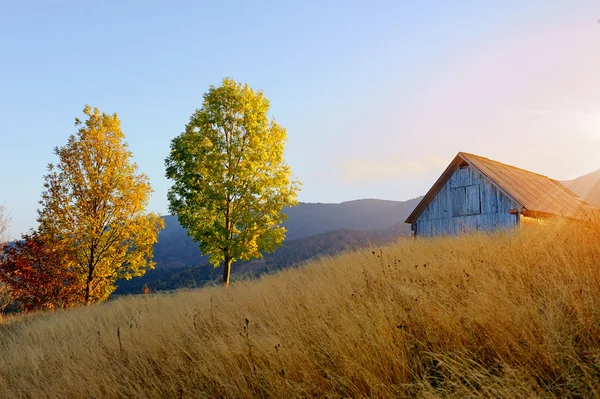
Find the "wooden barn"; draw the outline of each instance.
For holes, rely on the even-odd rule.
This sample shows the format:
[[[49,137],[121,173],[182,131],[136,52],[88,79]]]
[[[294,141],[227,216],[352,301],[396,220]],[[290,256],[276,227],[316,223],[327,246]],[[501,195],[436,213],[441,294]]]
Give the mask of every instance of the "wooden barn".
[[[596,209],[571,191],[559,182],[548,177],[472,154],[459,152],[450,164],[405,221],[412,226],[413,233],[418,236],[455,235],[464,232],[480,230],[491,230],[514,227],[540,219],[556,216],[579,219],[584,219]]]

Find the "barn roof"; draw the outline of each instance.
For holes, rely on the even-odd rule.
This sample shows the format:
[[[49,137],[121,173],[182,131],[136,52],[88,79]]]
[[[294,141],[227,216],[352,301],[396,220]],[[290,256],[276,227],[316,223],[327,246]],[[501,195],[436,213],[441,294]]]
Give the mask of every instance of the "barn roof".
[[[567,188],[559,182],[546,176],[532,172],[476,155],[463,152],[459,152],[407,219],[405,223],[414,223],[434,198],[446,182],[459,167],[467,164],[473,167],[490,179],[493,184],[520,205],[524,215],[559,215],[572,218],[584,218],[596,209]]]

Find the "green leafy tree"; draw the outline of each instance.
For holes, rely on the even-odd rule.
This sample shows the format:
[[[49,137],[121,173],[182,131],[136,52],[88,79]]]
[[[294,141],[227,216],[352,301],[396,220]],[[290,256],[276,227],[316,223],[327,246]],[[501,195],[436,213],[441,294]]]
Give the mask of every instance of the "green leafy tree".
[[[116,289],[115,280],[143,275],[147,268],[153,268],[153,244],[157,242],[157,235],[164,226],[164,222],[158,215],[144,211],[152,191],[147,175],[138,173],[137,165],[131,162],[132,154],[128,149],[117,114],[108,115],[86,105],[84,113],[88,118],[84,121],[77,119],[75,125],[80,128],[75,135],[71,135],[66,146],[54,148],[60,162],[48,165],[48,174],[44,176],[45,183],[38,218],[41,239],[56,243],[64,255],[63,267],[76,271],[85,303],[104,300]]]
[[[166,176],[174,182],[168,194],[171,212],[177,214],[179,221],[193,239],[198,242],[202,253],[209,256],[209,261],[216,267],[222,262],[224,266],[223,283],[228,286],[232,262],[262,257],[262,252],[271,252],[282,243],[286,231],[281,222],[288,216],[281,213],[283,208],[297,204],[296,195],[300,184],[292,179],[290,167],[284,162],[284,147],[287,130],[268,118],[269,102],[260,91],[254,91],[247,85],[240,84],[230,79],[224,79],[220,87],[212,86],[204,96],[203,106],[192,114],[184,132],[172,140],[170,154],[165,160]]]

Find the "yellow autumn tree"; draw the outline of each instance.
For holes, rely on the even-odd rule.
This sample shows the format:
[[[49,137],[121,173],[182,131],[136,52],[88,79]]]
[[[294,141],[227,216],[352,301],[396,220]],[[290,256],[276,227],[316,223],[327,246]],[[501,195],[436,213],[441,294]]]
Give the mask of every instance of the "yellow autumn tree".
[[[212,86],[204,96],[203,106],[192,115],[185,131],[172,140],[170,154],[166,160],[166,175],[175,182],[168,194],[171,211],[178,216],[178,220],[192,238],[199,243],[202,253],[209,256],[209,261],[216,267],[222,262],[224,266],[223,281],[225,285],[229,284],[231,264],[237,260],[242,261],[262,257],[262,251],[271,252],[283,242],[286,230],[281,224],[287,215],[281,213],[283,208],[297,204],[296,197],[300,182],[292,180],[290,167],[283,160],[286,129],[268,118],[269,102],[260,91],[255,91],[245,84],[241,84],[225,78],[219,87]]]
[[[109,115],[87,105],[83,111],[87,118],[84,122],[76,118],[77,134],[71,135],[65,146],[55,148],[54,152],[59,158],[57,165],[48,165],[48,174],[44,176],[44,190],[40,203],[42,207],[38,212],[39,231],[42,237],[55,243],[64,255],[63,267],[67,267],[78,276],[82,301],[86,303],[105,300],[115,289],[115,281],[143,275],[148,268],[153,268],[153,244],[157,242],[158,233],[165,226],[161,216],[145,211],[152,191],[148,177],[138,172],[138,167],[132,160],[117,114]]]

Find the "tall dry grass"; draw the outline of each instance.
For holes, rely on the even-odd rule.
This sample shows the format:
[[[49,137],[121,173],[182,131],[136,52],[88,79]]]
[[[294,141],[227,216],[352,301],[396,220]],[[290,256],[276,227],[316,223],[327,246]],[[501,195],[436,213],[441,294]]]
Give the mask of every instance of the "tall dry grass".
[[[392,246],[325,259],[255,281],[234,284],[230,289],[212,288],[170,294],[130,297],[88,308],[29,316],[0,326],[0,394],[8,398],[80,398],[305,397],[586,397],[600,397],[600,223],[569,225],[561,223],[527,229],[513,234],[480,235],[456,238],[404,240]]]

